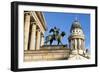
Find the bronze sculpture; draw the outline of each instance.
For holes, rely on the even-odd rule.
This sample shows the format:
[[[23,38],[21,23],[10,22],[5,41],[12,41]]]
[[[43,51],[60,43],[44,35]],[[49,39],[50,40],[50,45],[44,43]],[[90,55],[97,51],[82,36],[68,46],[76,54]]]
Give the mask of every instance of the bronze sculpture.
[[[46,40],[45,38],[46,42],[45,40],[46,46],[49,41],[50,43],[51,46],[53,42],[55,40],[58,42],[57,45],[61,44],[62,45],[63,45],[61,41],[64,36],[65,36],[65,32],[63,32],[59,33],[59,31],[60,29],[55,27],[53,28],[49,31],[49,33],[53,32],[53,34],[51,35],[46,36]]]

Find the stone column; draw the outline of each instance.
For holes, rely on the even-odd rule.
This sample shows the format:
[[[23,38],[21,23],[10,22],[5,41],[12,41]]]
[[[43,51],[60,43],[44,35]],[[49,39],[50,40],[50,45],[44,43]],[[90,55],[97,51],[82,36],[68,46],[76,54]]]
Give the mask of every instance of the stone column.
[[[41,35],[41,46],[45,45],[44,44],[44,35]]]
[[[75,39],[75,49],[77,49],[77,39]]]
[[[81,49],[81,39],[79,39],[79,49]]]
[[[73,49],[73,40],[70,40],[70,47],[72,51]]]
[[[30,14],[29,13],[25,13],[25,17],[24,26],[24,50],[28,50],[28,46],[29,36],[30,24]]]
[[[79,49],[79,39],[77,39],[77,49]]]
[[[81,40],[81,48],[83,51],[83,40]]]
[[[71,40],[69,40],[69,47],[71,50]]]
[[[37,29],[37,33],[36,44],[36,50],[39,50],[40,48],[40,36],[41,32],[40,34],[40,29]]]
[[[35,50],[36,40],[36,23],[35,22],[31,22],[32,28],[31,33],[30,46],[30,50]]]
[[[83,51],[83,40],[81,38],[81,48]]]
[[[85,40],[83,40],[83,50],[85,50]]]

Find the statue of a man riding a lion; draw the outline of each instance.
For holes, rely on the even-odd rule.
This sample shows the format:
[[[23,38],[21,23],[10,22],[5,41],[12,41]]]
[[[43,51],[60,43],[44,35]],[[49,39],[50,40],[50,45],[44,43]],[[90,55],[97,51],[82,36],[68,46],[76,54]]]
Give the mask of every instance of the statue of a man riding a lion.
[[[45,37],[47,38],[44,40],[46,40],[45,43],[46,45],[49,41],[50,43],[51,46],[53,42],[53,41],[57,41],[57,45],[61,44],[62,45],[63,45],[61,41],[64,36],[65,36],[65,32],[60,32],[62,33],[58,32],[61,30],[59,28],[53,27],[55,28],[50,28],[52,29],[48,32],[50,33],[54,33]]]

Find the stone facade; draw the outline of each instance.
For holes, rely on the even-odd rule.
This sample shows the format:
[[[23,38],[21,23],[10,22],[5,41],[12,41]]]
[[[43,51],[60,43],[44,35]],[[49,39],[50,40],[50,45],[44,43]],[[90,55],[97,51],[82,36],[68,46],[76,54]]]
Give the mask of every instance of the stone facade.
[[[39,50],[40,49],[40,45],[41,47],[44,43],[44,33],[46,30],[46,26],[44,21],[45,21],[43,16],[41,12],[35,12],[29,11],[25,11],[24,14],[24,50],[28,51],[31,50]]]

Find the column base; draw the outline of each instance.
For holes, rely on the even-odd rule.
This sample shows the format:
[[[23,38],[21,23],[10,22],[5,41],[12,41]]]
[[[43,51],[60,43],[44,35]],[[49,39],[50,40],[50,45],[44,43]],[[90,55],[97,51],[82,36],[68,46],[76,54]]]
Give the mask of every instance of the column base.
[[[84,50],[72,50],[72,52],[70,53],[75,54],[84,54]]]
[[[78,51],[76,50],[72,50],[72,52],[70,53],[74,54],[78,54]]]

